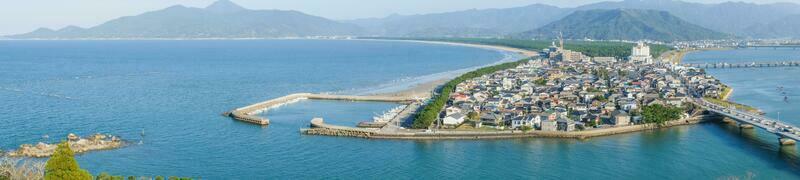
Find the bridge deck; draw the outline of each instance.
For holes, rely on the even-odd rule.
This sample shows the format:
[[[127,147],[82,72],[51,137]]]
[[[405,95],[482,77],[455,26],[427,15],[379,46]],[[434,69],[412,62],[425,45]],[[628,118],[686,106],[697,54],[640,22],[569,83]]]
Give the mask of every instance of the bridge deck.
[[[755,62],[733,63],[724,62],[704,63],[687,63],[683,65],[685,66],[701,68],[750,68],[773,67],[785,67],[800,66],[800,61],[763,61],[761,62]]]
[[[787,138],[792,139],[796,141],[800,141],[800,128],[791,125],[768,117],[747,112],[733,108],[728,107],[724,107],[707,101],[702,99],[698,99],[694,101],[699,105],[703,107],[712,112],[725,116],[729,117],[732,119],[759,127],[777,135],[783,138]]]

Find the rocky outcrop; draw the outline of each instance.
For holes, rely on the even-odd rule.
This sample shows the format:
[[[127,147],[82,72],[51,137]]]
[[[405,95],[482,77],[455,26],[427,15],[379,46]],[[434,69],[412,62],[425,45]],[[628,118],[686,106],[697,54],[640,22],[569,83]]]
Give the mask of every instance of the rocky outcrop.
[[[115,149],[124,146],[124,142],[116,136],[101,134],[95,134],[85,138],[81,138],[80,136],[70,133],[67,137],[67,142],[72,150],[77,153],[83,153],[96,150]],[[58,144],[49,144],[40,142],[35,145],[29,144],[22,144],[19,149],[9,152],[8,155],[14,157],[48,157],[53,154]]]

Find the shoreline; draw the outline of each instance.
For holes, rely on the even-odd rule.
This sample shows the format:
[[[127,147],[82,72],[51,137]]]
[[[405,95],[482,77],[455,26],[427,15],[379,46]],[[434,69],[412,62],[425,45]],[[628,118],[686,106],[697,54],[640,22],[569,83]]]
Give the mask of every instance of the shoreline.
[[[447,76],[428,81],[423,81],[404,89],[399,89],[394,91],[370,94],[373,95],[407,97],[424,97],[428,98],[431,94],[431,92],[448,81],[460,75],[468,72],[472,70],[501,63],[506,62],[506,58],[503,58],[484,65],[453,70],[451,71],[463,71],[465,72],[460,72],[451,76]],[[512,53],[524,56],[523,58],[540,55],[539,53],[534,51],[523,49],[502,46],[490,45],[474,44],[450,42],[434,41],[410,40],[394,40],[372,39],[347,39],[345,40],[366,41],[402,42],[431,44],[451,46],[457,46],[493,50],[503,53]],[[513,59],[513,58],[509,61],[515,61],[519,59]]]
[[[694,124],[710,121],[708,116],[693,116],[688,118],[670,121],[663,125],[645,124],[614,127],[581,131],[564,132],[556,131],[530,131],[510,130],[489,132],[485,131],[434,130],[404,129],[390,125],[380,128],[363,128],[352,126],[342,126],[325,124],[322,118],[311,119],[310,128],[300,130],[301,134],[312,135],[355,137],[377,139],[407,139],[411,140],[430,139],[492,139],[515,138],[543,137],[552,138],[573,138],[582,139],[594,137],[636,132]],[[429,98],[433,91],[454,77],[444,77],[436,80],[425,82],[392,92],[374,94],[366,96],[352,96],[355,97],[373,97],[396,98],[422,97]],[[512,52],[526,55],[538,55],[538,52],[501,46],[446,42],[409,40],[387,40],[353,39],[364,41],[388,41],[422,43],[461,46],[495,50],[503,52]],[[238,112],[244,108],[238,108],[227,114],[237,120],[237,114],[242,114],[250,116],[256,111],[248,112]],[[410,109],[405,112],[406,116],[398,119],[410,118],[419,109]],[[262,103],[273,101],[269,100],[244,107],[246,108],[256,106]],[[477,68],[493,65],[503,61],[485,65]],[[257,111],[266,111],[262,108]],[[268,118],[264,118],[268,122]]]
[[[659,57],[663,60],[667,58],[671,60],[667,61],[675,64],[679,64],[683,63],[683,60],[685,56],[689,54],[694,52],[709,51],[715,51],[730,50],[734,48],[690,48],[692,49],[677,50],[673,50],[662,53]]]
[[[374,93],[363,95],[349,95],[329,94],[295,93],[280,97],[259,102],[222,113],[223,116],[230,117],[235,120],[265,126],[270,124],[269,117],[261,117],[257,115],[265,112],[274,106],[278,106],[292,103],[299,99],[328,99],[352,101],[362,101],[367,98],[370,101],[379,101],[390,100],[387,102],[397,102],[397,98],[403,101],[410,101],[430,98],[434,90],[454,78],[472,70],[505,62],[509,58],[505,57],[501,59],[488,64],[449,71],[448,72],[458,73],[451,76],[445,76],[428,81],[423,81],[413,85],[409,85],[407,88],[383,93]],[[440,42],[432,41],[389,40],[350,39],[360,41],[377,41],[400,42],[422,43],[437,44],[452,46],[460,46],[495,50],[501,53],[518,53],[524,56],[531,55],[538,55],[538,53],[533,51],[521,49],[500,46],[480,45],[461,43]],[[413,112],[403,112],[410,116]],[[337,96],[335,97],[325,97],[327,96]],[[402,117],[403,119],[409,117]]]
[[[677,59],[672,59],[671,63],[672,62],[677,64],[681,64],[685,55],[695,52],[710,51],[718,51],[731,50],[735,48],[694,48],[687,50],[669,51],[662,54],[661,57],[662,58],[669,56],[672,58],[677,56]],[[718,99],[722,102],[730,104],[743,106],[745,110],[760,114],[765,114],[761,109],[751,106],[743,104],[738,103],[729,99],[734,92],[734,88],[728,85],[724,84],[726,88],[725,87],[726,92]]]
[[[300,130],[302,134],[309,135],[315,135],[345,137],[351,137],[371,139],[419,140],[479,140],[502,139],[531,138],[558,138],[581,139],[586,139],[594,137],[599,137],[661,129],[710,122],[716,120],[713,116],[701,115],[670,121],[663,125],[645,124],[613,127],[607,128],[565,132],[559,131],[538,131],[534,130],[530,131],[513,130],[495,131],[470,131],[448,130],[439,130],[428,132],[411,131],[405,132],[387,132],[378,130],[326,124],[321,118],[312,119],[310,128]]]

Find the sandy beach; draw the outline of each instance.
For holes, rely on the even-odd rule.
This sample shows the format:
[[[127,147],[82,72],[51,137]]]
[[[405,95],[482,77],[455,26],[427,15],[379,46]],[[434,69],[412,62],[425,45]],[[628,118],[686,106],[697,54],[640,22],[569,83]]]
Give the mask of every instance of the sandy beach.
[[[451,76],[442,77],[432,81],[428,81],[413,85],[409,88],[391,92],[374,94],[376,95],[387,96],[409,97],[414,98],[412,97],[426,98],[430,97],[432,91],[441,85],[449,81],[449,80],[469,71],[468,71]],[[462,43],[448,42],[432,41],[410,40],[378,40],[364,39],[367,41],[385,41],[408,42],[421,43],[445,45],[469,47],[502,51],[520,54],[526,57],[537,56],[540,54],[534,51],[509,47],[488,45],[474,44]],[[483,66],[475,67],[473,68],[478,68],[492,65],[502,61],[504,59],[500,59],[496,62],[491,64],[487,64]]]

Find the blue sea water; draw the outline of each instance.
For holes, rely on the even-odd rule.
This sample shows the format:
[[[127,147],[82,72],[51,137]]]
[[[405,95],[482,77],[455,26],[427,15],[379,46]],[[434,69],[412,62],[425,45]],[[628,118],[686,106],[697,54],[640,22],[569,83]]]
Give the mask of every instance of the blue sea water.
[[[303,101],[271,110],[268,114],[273,123],[265,128],[220,117],[220,113],[234,108],[295,92],[322,92],[355,93],[409,86],[422,77],[488,64],[505,57],[502,53],[485,49],[403,42],[295,40],[255,40],[251,41],[0,41],[0,149],[13,149],[20,144],[39,142],[46,133],[54,141],[70,132],[85,134],[99,132],[120,135],[133,143],[126,148],[78,155],[78,162],[92,173],[106,172],[122,175],[170,175],[200,177],[207,179],[435,179],[443,178],[482,179],[710,179],[753,176],[766,179],[800,179],[800,162],[795,147],[780,148],[773,136],[757,131],[739,132],[738,128],[714,123],[580,140],[566,139],[458,140],[436,141],[380,140],[300,135],[299,129],[307,127],[311,117],[326,117],[326,122],[348,125],[371,118],[373,114],[392,108],[396,104],[371,102]],[[744,89],[731,82],[736,89],[734,100],[751,98]]]

